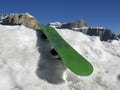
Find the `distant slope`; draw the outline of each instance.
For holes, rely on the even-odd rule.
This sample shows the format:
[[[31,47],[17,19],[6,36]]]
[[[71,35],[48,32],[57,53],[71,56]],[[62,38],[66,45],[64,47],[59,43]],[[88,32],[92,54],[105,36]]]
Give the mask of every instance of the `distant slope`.
[[[83,20],[78,20],[70,22],[64,24],[56,22],[48,24],[51,26],[64,29],[67,28],[71,30],[72,30],[84,33],[84,34],[92,36],[99,36],[101,41],[116,40],[118,40],[119,39],[117,35],[116,34],[111,31],[113,30],[110,30],[110,29],[98,26],[93,26],[95,27],[91,26],[88,26],[87,22]]]

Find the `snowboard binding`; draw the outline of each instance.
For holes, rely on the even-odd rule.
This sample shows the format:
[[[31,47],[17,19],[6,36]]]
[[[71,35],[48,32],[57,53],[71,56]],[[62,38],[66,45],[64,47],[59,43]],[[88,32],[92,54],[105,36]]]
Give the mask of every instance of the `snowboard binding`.
[[[49,41],[46,35],[42,32],[42,33],[41,37],[43,41]]]
[[[54,58],[59,59],[57,60],[61,60],[60,56],[58,54],[54,48],[50,50],[50,52]]]

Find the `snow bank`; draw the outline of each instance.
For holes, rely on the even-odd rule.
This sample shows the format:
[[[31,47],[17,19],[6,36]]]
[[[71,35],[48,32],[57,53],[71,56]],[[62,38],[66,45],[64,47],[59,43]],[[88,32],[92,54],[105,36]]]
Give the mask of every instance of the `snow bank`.
[[[113,41],[108,43],[106,42],[101,42],[98,37],[91,37],[83,34],[79,32],[72,31],[68,29],[57,29],[58,33],[72,46],[81,54],[85,57],[91,62],[94,67],[94,72],[89,76],[88,77],[78,76],[67,69],[66,68],[62,62],[56,60],[50,55],[49,50],[51,49],[51,45],[47,42],[41,40],[40,37],[41,32],[39,31],[36,32],[35,30],[29,29],[23,26],[6,26],[0,25],[0,90],[119,90],[120,88],[120,70],[119,72],[120,66],[120,41]]]
[[[99,38],[99,37],[94,36],[92,37],[87,35],[81,34],[83,33],[79,32],[72,31],[68,29],[57,29],[58,33],[73,47],[90,62],[91,62],[94,67],[94,71],[91,76],[85,77],[80,77],[80,76],[77,78],[76,74],[73,78],[73,74],[72,76],[70,72],[69,74],[67,70],[66,72],[67,72],[65,76],[67,77],[66,80],[66,81],[70,81],[72,84],[69,85],[73,87],[74,88],[78,88],[74,90],[76,90],[80,89],[85,90],[119,90],[120,88],[119,83],[120,85],[120,79],[118,79],[118,76],[120,76],[120,70],[119,72],[120,66],[120,41],[118,41],[114,40],[108,43],[109,42],[101,42]],[[78,79],[75,79],[76,78]]]

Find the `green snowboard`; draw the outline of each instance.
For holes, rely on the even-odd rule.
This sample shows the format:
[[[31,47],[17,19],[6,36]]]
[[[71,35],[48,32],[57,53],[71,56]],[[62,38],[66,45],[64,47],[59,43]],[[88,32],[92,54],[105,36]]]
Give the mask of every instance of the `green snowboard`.
[[[39,25],[42,30],[43,33],[45,34],[52,45],[62,60],[63,62],[70,70],[78,75],[82,76],[86,76],[90,75],[93,71],[93,66],[81,55],[68,44],[57,32],[54,28],[44,25]]]

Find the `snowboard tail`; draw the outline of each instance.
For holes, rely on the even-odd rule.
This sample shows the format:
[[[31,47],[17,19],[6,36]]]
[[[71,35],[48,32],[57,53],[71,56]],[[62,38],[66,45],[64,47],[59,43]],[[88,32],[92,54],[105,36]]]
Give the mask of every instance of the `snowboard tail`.
[[[54,48],[55,50],[58,54],[61,59],[66,66],[67,67],[73,72],[77,74],[78,75],[82,76],[86,76],[90,75],[93,71],[93,66],[86,60],[88,59],[86,59],[81,55],[66,42],[57,32],[54,28],[44,25],[40,25],[42,24],[39,25],[42,30],[42,31],[46,36],[51,44]]]

